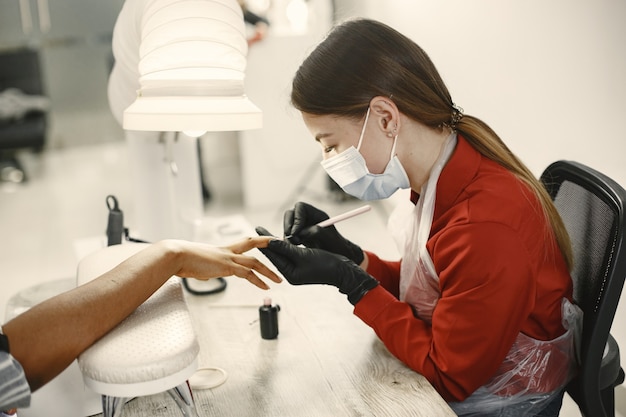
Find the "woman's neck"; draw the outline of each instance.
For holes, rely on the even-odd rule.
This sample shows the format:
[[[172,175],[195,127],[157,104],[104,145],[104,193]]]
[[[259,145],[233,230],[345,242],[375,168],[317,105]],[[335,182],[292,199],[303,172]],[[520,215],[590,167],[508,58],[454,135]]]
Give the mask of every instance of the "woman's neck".
[[[433,129],[425,126],[420,123],[412,121],[404,121],[402,130],[399,134],[397,149],[398,157],[406,171],[410,181],[411,189],[419,193],[422,187],[428,180],[432,168],[442,152],[443,146],[446,140],[452,132],[449,128],[437,129]]]

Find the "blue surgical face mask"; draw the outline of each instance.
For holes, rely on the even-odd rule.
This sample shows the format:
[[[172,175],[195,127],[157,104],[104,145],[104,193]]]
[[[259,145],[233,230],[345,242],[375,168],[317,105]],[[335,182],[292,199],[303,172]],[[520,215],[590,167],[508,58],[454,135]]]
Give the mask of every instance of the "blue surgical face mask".
[[[347,193],[361,200],[372,200],[388,198],[399,189],[409,188],[410,184],[406,173],[395,153],[397,134],[394,139],[389,162],[382,174],[373,174],[368,171],[365,160],[359,151],[362,142],[370,111],[368,107],[357,148],[351,147],[337,155],[322,161],[321,164],[329,176]]]

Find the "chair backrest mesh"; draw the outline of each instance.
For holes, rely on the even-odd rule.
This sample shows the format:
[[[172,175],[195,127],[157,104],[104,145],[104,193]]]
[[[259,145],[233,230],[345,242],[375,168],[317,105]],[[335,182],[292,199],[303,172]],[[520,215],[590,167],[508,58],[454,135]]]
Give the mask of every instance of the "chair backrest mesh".
[[[580,363],[579,374],[568,386],[567,391],[577,403],[583,415],[614,415],[603,413],[603,390],[609,389],[619,379],[620,365],[619,350],[609,334],[626,276],[626,244],[624,227],[626,223],[626,191],[616,182],[600,172],[574,161],[556,161],[544,170],[541,179],[561,216],[569,234],[573,250],[574,264],[571,273],[574,286],[574,299],[584,312],[582,334],[580,340]]]
[[[616,214],[610,206],[591,192],[575,183],[565,180],[560,187],[554,201],[569,233],[574,253],[574,267],[572,273],[574,284],[574,300],[585,311],[585,320],[594,320],[601,301],[604,295],[605,285],[612,265],[611,261],[614,249]]]

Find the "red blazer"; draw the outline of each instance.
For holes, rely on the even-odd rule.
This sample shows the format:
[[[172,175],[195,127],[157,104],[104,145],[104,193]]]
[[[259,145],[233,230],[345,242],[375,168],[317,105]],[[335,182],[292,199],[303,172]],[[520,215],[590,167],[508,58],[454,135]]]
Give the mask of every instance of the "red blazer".
[[[500,365],[520,332],[538,340],[550,340],[564,333],[561,321],[561,302],[563,297],[572,298],[572,282],[562,255],[550,233],[535,195],[507,170],[480,154],[460,135],[457,146],[438,181],[434,217],[427,248],[439,277],[441,297],[433,313],[431,326],[415,316],[410,305],[398,300],[399,262],[384,261],[368,251],[368,272],[380,281],[381,285],[368,292],[355,307],[354,313],[372,328],[391,352],[408,366],[426,377],[447,401],[462,401],[487,382]]]

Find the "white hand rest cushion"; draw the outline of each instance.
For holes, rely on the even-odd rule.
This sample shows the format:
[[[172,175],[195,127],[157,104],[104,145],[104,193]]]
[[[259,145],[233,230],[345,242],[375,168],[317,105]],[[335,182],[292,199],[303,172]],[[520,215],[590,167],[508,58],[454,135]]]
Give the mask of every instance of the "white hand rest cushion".
[[[79,357],[78,363],[87,386],[104,395],[126,397],[152,394],[164,391],[176,386],[190,377],[197,368],[197,359],[199,348],[182,290],[180,279],[175,276],[170,279],[132,314]],[[107,247],[87,256],[79,262],[77,280],[80,286],[114,267],[146,246],[138,243],[125,243]]]

